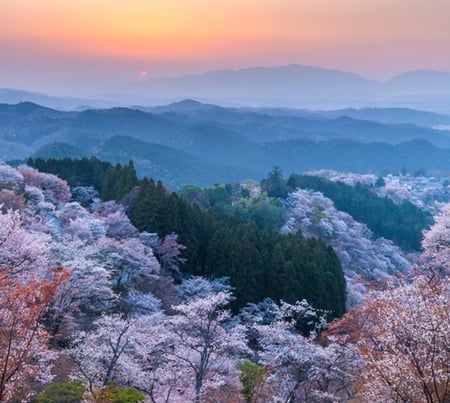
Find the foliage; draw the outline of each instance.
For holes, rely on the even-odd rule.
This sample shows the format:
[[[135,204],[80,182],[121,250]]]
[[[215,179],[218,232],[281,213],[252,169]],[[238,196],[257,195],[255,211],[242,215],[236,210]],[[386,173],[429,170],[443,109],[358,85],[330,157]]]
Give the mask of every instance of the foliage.
[[[24,177],[20,174],[18,170],[0,161],[0,189],[15,190],[15,191],[23,189],[24,185]]]
[[[121,200],[137,183],[137,177],[133,162],[130,160],[129,164],[125,166],[118,164],[114,167],[110,167],[107,171],[102,185],[101,194],[101,198],[104,200]]]
[[[272,170],[268,175],[267,179],[263,179],[261,183],[261,187],[263,191],[266,191],[269,197],[285,198],[288,193],[288,188],[284,179],[281,168],[277,166],[272,169]]]
[[[286,182],[290,189],[302,188],[321,192],[327,197],[332,200],[337,209],[348,213],[357,221],[367,224],[368,228],[378,237],[381,236],[391,240],[406,250],[420,250],[421,233],[431,221],[431,217],[408,201],[398,205],[386,197],[382,198],[378,197],[368,188],[358,184],[354,187],[340,182],[334,182],[321,177],[292,174]]]
[[[357,222],[347,213],[337,210],[330,199],[324,197],[321,193],[300,189],[290,194],[286,202],[288,206],[288,219],[282,229],[282,233],[293,233],[300,231],[307,238],[320,238],[332,246],[338,256],[345,273],[347,284],[347,303],[349,307],[359,305],[366,294],[364,281],[371,280],[378,280],[392,278],[396,273],[409,271],[412,267],[400,249],[390,241],[382,238],[374,240],[370,231],[365,225]]]
[[[11,278],[6,270],[2,270],[0,281],[0,287],[2,291],[0,297],[0,401],[7,401],[21,393],[21,398],[27,398],[33,383],[36,379],[46,383],[53,378],[50,372],[51,364],[54,354],[48,349],[49,334],[42,324],[45,315],[50,305],[59,283],[64,280],[63,273],[57,274],[48,281],[43,282],[31,274],[27,276],[26,283],[18,282]]]
[[[187,185],[178,191],[178,195],[186,201],[192,204],[195,203],[200,207],[207,210],[210,206],[210,202],[203,189],[197,186]]]
[[[144,179],[133,192],[130,216],[151,232],[140,234],[127,217],[123,206],[111,201],[83,205],[68,201],[67,184],[57,177],[22,167],[19,174],[3,169],[6,176],[21,185],[6,191],[25,195],[28,204],[16,211],[6,210],[0,216],[0,401],[79,401],[83,398],[108,402],[237,401],[334,402],[358,399],[365,401],[448,401],[450,380],[448,359],[450,324],[448,264],[449,254],[448,232],[450,208],[446,206],[429,231],[425,233],[423,263],[413,280],[391,282],[369,295],[365,302],[323,331],[327,319],[341,315],[345,309],[346,286],[337,255],[341,259],[350,285],[357,276],[349,264],[359,265],[361,274],[390,279],[405,261],[391,241],[371,239],[371,232],[317,191],[296,190],[286,201],[289,217],[282,233],[259,226],[238,214],[202,211],[169,191],[161,184]],[[49,385],[38,397],[32,395],[52,378],[52,361],[62,352],[71,356],[71,382]],[[165,271],[177,272],[179,266],[184,272],[175,284],[169,276],[160,276]],[[234,197],[240,189],[226,185],[223,190]],[[337,250],[337,254],[316,237],[320,236]],[[248,301],[237,317],[228,308],[238,309]],[[263,193],[258,199],[256,203],[269,201]]]
[[[260,388],[263,382],[264,378],[266,374],[266,369],[262,366],[254,363],[246,358],[238,363],[238,368],[241,373],[240,375],[240,379],[243,385],[242,394],[244,396],[246,403],[253,403],[255,400],[255,396],[258,392],[258,388]]]
[[[67,381],[65,382],[57,383],[53,383],[48,385],[44,388],[43,392],[38,395],[35,399],[36,403],[81,403],[85,392],[85,388],[81,382]]]
[[[231,204],[231,199],[230,194],[225,186],[215,185],[215,186],[205,189],[205,194],[209,201],[209,205],[214,209],[218,210],[222,207]]]
[[[234,206],[233,211],[238,212],[245,221],[253,221],[261,230],[267,227],[271,229],[279,229],[282,225],[285,212],[285,208],[282,201],[280,199],[267,197],[267,193],[262,193],[261,195],[248,198],[243,198]]]
[[[207,280],[206,278],[202,277],[191,277],[184,280],[177,288],[177,292],[182,301],[187,302],[197,298],[203,298],[214,294],[220,292],[232,292],[232,287],[228,283],[229,279],[224,277],[211,280]]]
[[[378,177],[374,185],[376,186],[374,187],[381,187],[385,186],[385,182],[383,178],[383,177],[379,176],[381,177]]]
[[[90,158],[74,159],[67,158],[59,159],[44,159],[40,158],[34,159],[30,158],[26,161],[28,165],[35,168],[40,171],[54,174],[67,181],[71,188],[78,187],[93,186],[97,191],[101,192],[104,179],[107,172],[112,166],[109,162],[101,161],[94,157]]]
[[[18,211],[9,211],[5,213],[0,213],[0,270],[7,270],[13,273],[32,273],[38,270],[44,270],[47,264],[47,258],[48,248],[41,242],[37,239],[35,235],[25,230],[22,225],[22,220]]]
[[[140,403],[145,401],[145,395],[132,387],[122,388],[118,387],[116,383],[110,382],[102,393],[101,400],[110,403]]]
[[[333,317],[342,315],[345,310],[345,282],[340,264],[334,252],[321,241],[313,239],[306,240],[300,235],[281,235],[278,231],[268,228],[261,230],[251,221],[246,222],[237,214],[233,215],[208,212],[202,212],[198,207],[190,205],[174,193],[169,193],[159,181],[156,185],[152,180],[143,179],[140,183],[139,192],[135,203],[130,206],[129,213],[133,224],[141,231],[162,234],[177,233],[181,243],[187,247],[182,256],[188,260],[179,268],[186,273],[214,278],[221,277],[229,277],[231,286],[235,288],[236,300],[233,304],[233,309],[237,309],[249,302],[258,302],[266,297],[293,303],[300,299],[307,298],[315,307],[329,310]]]
[[[5,213],[10,209],[15,210],[23,210],[25,207],[25,202],[23,196],[12,191],[4,189],[0,190],[0,204],[2,212]]]
[[[248,353],[244,326],[232,324],[230,312],[224,308],[230,300],[231,294],[227,292],[219,292],[200,298],[195,298],[187,302],[173,306],[173,315],[167,317],[160,312],[138,314],[129,318],[122,318],[117,315],[105,315],[94,322],[95,328],[88,332],[79,332],[73,340],[73,344],[69,351],[77,366],[75,373],[87,382],[90,393],[95,398],[102,397],[110,382],[116,382],[120,385],[131,385],[146,393],[155,401],[161,400],[167,402],[176,396],[185,400],[198,400],[210,391],[220,387],[228,382],[236,373],[235,362],[242,352]]]

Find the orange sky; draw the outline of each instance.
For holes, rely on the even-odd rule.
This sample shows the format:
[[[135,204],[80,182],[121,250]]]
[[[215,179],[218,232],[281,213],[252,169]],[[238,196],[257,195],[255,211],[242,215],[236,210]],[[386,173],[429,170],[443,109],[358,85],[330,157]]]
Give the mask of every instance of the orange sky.
[[[213,69],[279,65],[296,63],[334,68],[360,73],[371,78],[385,78],[402,71],[423,68],[450,70],[450,0],[184,0],[0,0],[0,86],[32,81],[39,76],[50,82],[50,74],[54,77],[97,76],[101,75],[137,79],[141,70],[146,69],[150,75],[176,75]]]

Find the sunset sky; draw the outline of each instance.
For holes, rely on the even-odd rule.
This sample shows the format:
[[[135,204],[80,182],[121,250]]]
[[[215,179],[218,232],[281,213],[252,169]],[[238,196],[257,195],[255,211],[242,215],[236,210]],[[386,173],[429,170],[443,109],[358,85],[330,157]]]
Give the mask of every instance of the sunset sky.
[[[179,75],[217,69],[283,65],[296,63],[356,72],[370,78],[385,79],[401,72],[417,69],[434,69],[450,71],[450,0],[178,0],[0,0],[0,86],[76,95],[106,91],[109,86],[158,75]]]

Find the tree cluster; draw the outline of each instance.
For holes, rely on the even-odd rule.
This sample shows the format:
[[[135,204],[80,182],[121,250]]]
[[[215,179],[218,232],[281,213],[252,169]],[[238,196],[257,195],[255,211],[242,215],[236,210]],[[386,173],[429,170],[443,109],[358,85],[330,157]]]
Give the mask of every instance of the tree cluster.
[[[101,161],[94,157],[88,158],[85,158],[78,159],[69,159],[71,158],[55,159],[29,158],[26,164],[42,172],[46,172],[56,175],[67,182],[71,188],[92,186],[99,192],[101,192],[105,177],[109,169],[113,168],[109,162]]]
[[[292,189],[309,189],[320,192],[333,201],[337,209],[348,213],[356,220],[367,225],[376,237],[383,237],[391,240],[401,247],[407,250],[420,250],[420,243],[423,230],[431,223],[431,216],[405,199],[401,204],[396,204],[387,197],[380,198],[367,187],[360,184],[351,186],[341,182],[337,182],[316,176],[291,174],[286,184]]]
[[[371,232],[367,226],[356,221],[347,213],[337,210],[332,201],[325,197],[322,193],[299,189],[289,195],[286,201],[288,208],[288,217],[282,229],[282,233],[295,233],[299,231],[307,238],[320,238],[333,248],[338,256],[346,276],[347,288],[347,307],[358,306],[367,294],[368,281],[393,280],[397,274],[411,271],[411,265],[404,255],[401,249],[390,241],[383,238],[374,239]]]
[[[179,276],[179,284],[172,281],[173,274],[183,262],[184,249],[175,232],[161,238],[155,233],[141,233],[132,225],[122,206],[112,201],[96,203],[86,206],[71,200],[67,184],[55,176],[24,167],[13,172],[0,166],[8,190],[23,200],[22,208],[0,212],[0,400],[7,402],[26,401],[48,402],[55,398],[75,402],[272,402],[409,401],[446,402],[450,397],[449,344],[450,320],[448,266],[448,236],[450,208],[445,208],[433,227],[425,234],[423,262],[414,277],[389,282],[382,290],[376,290],[343,317],[327,325],[328,312],[313,308],[311,301],[274,301],[268,298],[247,304],[237,311],[238,289],[235,296],[227,279]],[[243,274],[239,281],[265,280],[242,268],[263,268],[268,260],[276,270],[266,273],[275,289],[289,294],[292,281],[317,305],[324,295],[320,285],[330,280],[339,283],[339,273],[322,271],[321,262],[330,270],[337,258],[323,242],[313,238],[318,234],[342,247],[347,242],[349,253],[371,256],[366,227],[335,209],[332,202],[319,193],[299,190],[288,198],[291,229],[303,228],[307,241],[297,234],[281,235],[235,216],[213,214],[188,204],[159,184],[147,180],[147,194],[159,203],[140,205],[141,212],[152,211],[152,224],[168,228],[182,218],[207,231],[202,239],[205,265],[190,268],[214,276],[222,275],[214,267],[234,267]],[[164,215],[167,202],[177,215]],[[139,201],[139,188],[128,197]],[[314,289],[302,289],[304,284],[314,284]],[[57,374],[63,382],[51,383]],[[339,292],[336,286],[327,292]],[[195,228],[179,226],[186,231]]]
[[[234,307],[239,308],[249,302],[258,302],[266,297],[291,302],[305,298],[318,308],[330,310],[333,316],[340,316],[345,310],[345,282],[340,264],[333,250],[319,240],[304,240],[300,234],[284,236],[275,230],[267,228],[262,230],[252,221],[246,221],[237,213],[233,215],[202,211],[198,206],[189,204],[177,195],[168,191],[160,182],[145,179],[140,182],[138,192],[130,206],[129,213],[132,221],[139,230],[161,234],[177,233],[182,244],[186,246],[185,256],[186,262],[181,268],[186,273],[211,277],[229,277],[237,298]]]

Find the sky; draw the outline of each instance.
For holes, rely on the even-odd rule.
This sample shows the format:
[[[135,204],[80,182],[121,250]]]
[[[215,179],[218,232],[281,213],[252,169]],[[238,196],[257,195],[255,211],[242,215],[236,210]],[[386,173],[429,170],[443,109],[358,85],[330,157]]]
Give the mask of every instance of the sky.
[[[330,68],[357,73],[369,78],[383,80],[401,72],[419,69],[432,69],[450,71],[450,0],[125,0],[0,0],[0,87],[19,88],[57,94],[73,95],[100,94],[122,83],[157,76],[176,76],[220,69],[299,64]]]

